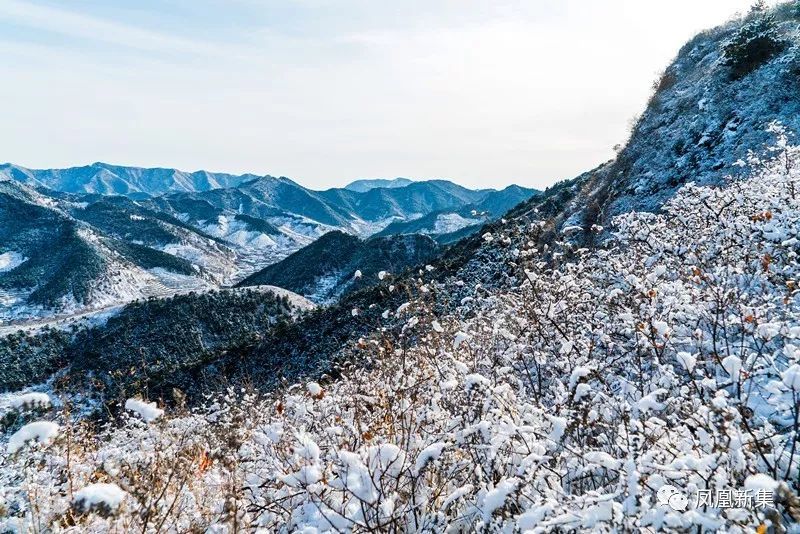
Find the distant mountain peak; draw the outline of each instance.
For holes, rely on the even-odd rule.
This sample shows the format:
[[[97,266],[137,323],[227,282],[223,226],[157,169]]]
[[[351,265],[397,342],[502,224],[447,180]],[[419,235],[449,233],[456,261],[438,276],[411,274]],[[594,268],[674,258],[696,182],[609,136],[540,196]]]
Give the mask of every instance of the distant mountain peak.
[[[398,177],[393,179],[364,179],[356,180],[345,186],[344,189],[359,192],[365,192],[377,188],[399,188],[407,186],[415,182],[407,178]]]

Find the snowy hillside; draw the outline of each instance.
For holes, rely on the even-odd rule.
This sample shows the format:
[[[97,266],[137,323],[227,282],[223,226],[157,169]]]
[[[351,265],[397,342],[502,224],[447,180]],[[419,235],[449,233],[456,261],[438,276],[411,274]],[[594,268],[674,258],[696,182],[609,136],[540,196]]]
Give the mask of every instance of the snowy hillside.
[[[129,200],[122,202],[102,198],[61,197],[6,180],[0,185],[0,321],[23,321],[58,315],[64,316],[113,306],[139,298],[163,295],[185,290],[215,287],[228,280],[236,270],[234,252],[223,242],[201,234],[177,220],[142,208]]]
[[[117,392],[128,390],[139,391],[143,383],[152,380],[151,395],[160,390],[171,395],[173,386],[188,390],[187,384],[177,382],[178,372],[185,370],[189,373],[224,354],[233,355],[241,354],[242,348],[258,342],[272,330],[282,328],[314,310],[315,305],[304,298],[287,290],[270,286],[258,286],[239,289],[205,289],[197,291],[179,290],[162,297],[154,297],[57,321],[30,322],[23,328],[0,328],[0,391],[15,390],[50,379],[85,398],[92,395],[110,398]],[[216,384],[213,373],[199,372],[205,385]],[[62,371],[71,368],[71,376]]]
[[[313,243],[282,260],[259,271],[241,281],[239,287],[267,284],[280,286],[305,296],[317,303],[330,303],[336,301],[344,294],[373,286],[378,282],[378,274],[382,272],[399,274],[409,268],[422,265],[434,259],[440,252],[438,245],[429,237],[422,235],[406,235],[379,237],[363,240],[342,232],[329,232]]]

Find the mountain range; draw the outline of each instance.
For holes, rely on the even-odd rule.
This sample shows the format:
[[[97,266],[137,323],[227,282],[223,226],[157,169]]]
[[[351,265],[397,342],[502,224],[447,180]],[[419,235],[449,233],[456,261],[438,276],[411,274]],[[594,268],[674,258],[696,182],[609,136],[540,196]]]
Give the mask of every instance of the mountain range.
[[[391,188],[404,187],[414,182],[406,178],[399,177],[394,179],[362,179],[354,181],[344,187],[346,189],[358,192],[365,192],[371,189],[378,188]]]
[[[204,172],[186,173],[172,169],[147,169],[97,164],[84,167],[39,171],[11,165],[0,166],[0,256],[0,316],[0,320],[23,320],[55,313],[66,315],[113,305],[139,298],[229,286],[309,244],[330,231],[343,231],[363,238],[383,229],[382,237],[410,232],[402,226],[386,233],[385,227],[393,223],[418,219],[425,228],[413,230],[435,236],[457,231],[474,232],[483,223],[533,195],[537,191],[517,187],[503,190],[471,190],[443,180],[391,182],[392,187],[379,187],[380,181],[352,189],[309,190],[287,178],[226,175]],[[396,261],[386,265],[386,269],[401,267]],[[461,217],[465,211],[476,215]],[[317,279],[329,274],[319,272]]]
[[[30,169],[8,163],[0,165],[0,175],[28,185],[44,187],[48,189],[70,193],[86,193],[108,195],[123,195],[142,198],[175,191],[195,192],[221,188],[234,187],[247,180],[254,179],[256,175],[235,175],[220,173],[211,173],[206,171],[186,172],[168,168],[147,168],[120,166],[97,162],[90,165],[58,169]]]

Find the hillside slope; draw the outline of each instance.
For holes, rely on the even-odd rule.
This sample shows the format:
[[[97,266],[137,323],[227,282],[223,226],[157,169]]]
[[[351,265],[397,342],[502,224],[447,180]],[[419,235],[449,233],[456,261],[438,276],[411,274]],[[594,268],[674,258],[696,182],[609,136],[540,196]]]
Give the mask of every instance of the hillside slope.
[[[614,215],[638,209],[655,211],[684,184],[690,182],[707,185],[722,184],[728,175],[738,176],[745,169],[740,163],[748,161],[751,151],[759,155],[775,143],[775,135],[768,130],[772,122],[779,122],[793,134],[800,131],[800,93],[796,90],[800,64],[799,12],[794,2],[786,2],[770,10],[754,9],[746,17],[700,33],[684,45],[656,83],[652,97],[616,158],[572,180],[556,185],[558,199],[551,194],[543,201],[560,203],[551,229],[556,232],[571,226],[583,226],[583,242],[593,242],[592,225],[606,226]],[[540,203],[534,198],[528,205],[532,210]]]
[[[0,320],[35,318],[54,314],[75,312],[88,307],[102,307],[150,295],[163,294],[176,289],[201,288],[220,283],[230,276],[233,269],[231,250],[220,241],[198,232],[179,221],[166,215],[147,210],[127,199],[49,194],[11,181],[0,181],[0,254],[15,259],[0,270]]]
[[[280,288],[251,287],[243,289],[229,289],[138,300],[113,313],[103,321],[80,329],[46,327],[32,334],[21,330],[0,339],[0,392],[19,388],[48,379],[53,373],[70,366],[77,386],[85,394],[90,393],[85,373],[88,369],[97,380],[96,385],[103,385],[112,396],[126,389],[130,392],[144,386],[146,382],[163,383],[176,369],[205,363],[229,351],[236,351],[257,341],[271,329],[290,323],[313,308],[313,304]],[[122,376],[134,379],[125,381],[125,387],[120,388]],[[204,379],[208,384],[215,383],[211,374]]]
[[[285,259],[250,276],[239,283],[239,287],[258,285],[272,285],[288,289],[319,303],[328,303],[349,292],[365,288],[377,283],[379,272],[401,273],[408,268],[429,262],[439,254],[439,247],[431,238],[421,235],[409,235],[372,238],[365,240],[337,231],[326,234],[313,243],[289,256]]]
[[[425,216],[414,219],[393,222],[374,235],[380,236],[419,233],[430,235],[439,242],[443,244],[448,244],[478,231],[482,225],[504,215],[508,211],[523,202],[538,196],[539,192],[513,185],[498,191],[492,191],[487,194],[479,201],[456,210],[444,210],[434,211]]]

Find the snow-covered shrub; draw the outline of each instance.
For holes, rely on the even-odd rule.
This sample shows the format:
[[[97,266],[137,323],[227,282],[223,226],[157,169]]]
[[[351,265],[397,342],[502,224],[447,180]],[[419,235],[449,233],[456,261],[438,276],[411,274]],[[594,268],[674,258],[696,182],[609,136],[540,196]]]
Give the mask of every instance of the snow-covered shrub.
[[[164,414],[163,410],[157,407],[156,403],[152,402],[149,403],[140,399],[130,398],[125,402],[125,409],[135,413],[141,417],[144,421],[149,423],[154,421],[159,418]]]
[[[800,240],[800,151],[782,139],[769,160],[752,159],[753,177],[721,188],[686,186],[658,214],[632,213],[615,219],[616,239],[600,250],[575,250],[549,264],[525,233],[542,231],[542,222],[518,221],[494,229],[489,247],[503,246],[524,282],[503,292],[477,287],[453,314],[435,313],[456,282],[419,279],[419,292],[394,314],[404,325],[398,337],[380,329],[361,341],[355,363],[342,363],[341,380],[308,382],[262,398],[234,390],[218,401],[180,417],[162,416],[157,425],[128,416],[122,425],[99,430],[69,426],[70,439],[56,440],[47,448],[22,448],[0,466],[0,497],[9,511],[0,521],[0,530],[58,524],[70,510],[69,491],[98,483],[115,484],[127,495],[125,508],[107,518],[93,513],[79,519],[82,530],[223,531],[470,531],[511,532],[676,530],[746,532],[770,522],[795,529],[798,518],[800,367]],[[689,501],[685,509],[674,509],[658,498],[669,483],[688,498],[700,490],[769,489],[776,495],[773,507],[726,507]]]
[[[109,516],[116,512],[127,494],[115,484],[101,483],[95,483],[82,488],[75,493],[73,500],[73,507],[80,513],[94,512],[104,516]]]
[[[36,392],[30,392],[18,396],[12,399],[10,403],[11,407],[19,410],[21,409],[28,410],[37,408],[42,409],[50,407],[51,403],[50,397],[46,393]]]
[[[7,446],[7,454],[13,454],[17,452],[30,442],[35,442],[41,444],[48,444],[58,435],[59,429],[58,424],[48,421],[37,421],[25,425],[10,436]]]

